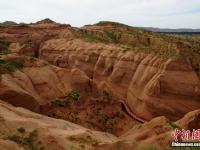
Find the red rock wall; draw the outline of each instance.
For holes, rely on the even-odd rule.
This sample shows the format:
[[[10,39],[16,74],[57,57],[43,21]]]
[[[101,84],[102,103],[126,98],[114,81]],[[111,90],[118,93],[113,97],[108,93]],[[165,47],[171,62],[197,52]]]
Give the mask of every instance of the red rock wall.
[[[69,41],[62,39],[46,41],[40,49],[40,58],[53,62],[55,65],[66,68],[77,68],[83,71],[95,82],[97,82],[100,88],[108,90],[119,99],[125,101],[133,113],[147,120],[157,116],[164,115],[172,119],[176,119],[181,117],[188,112],[199,108],[200,100],[200,82],[198,77],[189,65],[184,64],[170,60],[164,60],[155,56],[148,55],[140,53],[136,53],[129,51],[123,52],[121,47],[110,44],[89,43],[81,40],[75,40]]]

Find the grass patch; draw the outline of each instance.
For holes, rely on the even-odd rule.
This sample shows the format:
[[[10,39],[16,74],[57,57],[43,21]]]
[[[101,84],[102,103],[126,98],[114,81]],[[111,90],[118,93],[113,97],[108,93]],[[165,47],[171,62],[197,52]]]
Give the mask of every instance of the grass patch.
[[[75,90],[71,90],[68,94],[66,98],[64,99],[58,99],[52,102],[51,101],[51,106],[56,107],[68,107],[74,103],[74,102],[78,101],[81,95],[76,91]]]
[[[80,95],[76,90],[72,90],[68,93],[67,98],[73,101],[75,101],[79,100],[80,96]]]
[[[191,58],[193,62],[195,58],[199,63],[199,59],[193,56],[197,54],[196,53],[200,54],[200,36],[198,35],[179,36],[162,34],[149,31],[148,31],[143,28],[133,27],[123,24],[116,22],[106,21],[102,21],[94,25],[101,26],[106,26],[101,31],[102,37],[112,43],[116,43],[130,46],[132,51],[139,53],[140,52],[155,55],[161,58],[166,59],[172,58],[172,59],[180,61],[186,63],[190,57]],[[192,66],[198,69],[196,69],[199,76],[200,76],[200,70],[199,66],[195,65]],[[98,33],[94,32],[94,36],[98,36]],[[121,50],[125,52],[128,51],[126,50],[128,49]],[[107,26],[112,26],[110,27],[106,27]]]
[[[73,144],[74,145],[70,145],[70,150],[83,150],[81,148]]]
[[[106,39],[97,35],[90,34],[85,32],[82,32],[80,36],[80,38],[85,40],[89,42],[94,42],[107,43],[110,41]]]
[[[174,129],[178,128],[176,129],[182,130],[182,128],[180,126],[173,122],[171,122],[169,123],[172,128]]]
[[[115,32],[106,32],[107,36],[111,39],[113,43],[118,43],[117,36],[116,38]]]
[[[21,127],[22,128],[18,128],[17,131],[21,134],[12,134],[7,137],[7,139],[8,139],[16,143],[21,146],[24,146],[22,147],[26,150],[44,150],[44,148],[41,143],[42,142],[37,142],[38,138],[37,130],[34,130],[27,135],[25,133],[25,129]]]
[[[19,69],[22,69],[23,67],[23,63],[15,61],[7,61],[0,59],[0,74],[12,73],[13,72]]]
[[[106,116],[101,116],[100,120],[102,124],[102,125],[106,125],[108,121],[108,117]]]
[[[92,146],[98,145],[98,141],[95,139],[94,139],[89,135],[73,135],[69,137],[66,138],[69,140],[74,143],[74,144],[70,146],[70,150],[72,149],[73,150],[73,149],[76,150],[77,147],[77,150],[88,149],[92,149]]]
[[[21,127],[17,128],[17,131],[21,133],[25,133],[26,132],[25,128]]]
[[[71,104],[70,103],[68,100],[58,99],[52,102],[51,103],[52,106],[57,107],[67,107]]]
[[[131,48],[124,48],[120,50],[123,52],[124,53],[131,50]]]
[[[10,47],[11,42],[7,41],[0,40],[0,54],[4,54],[7,53],[8,49],[9,45]]]
[[[77,137],[72,135],[72,137],[71,135],[68,139],[71,141],[85,144],[89,144],[94,145],[98,144],[98,141],[95,139],[94,139],[89,135],[82,137]]]
[[[132,27],[118,22],[106,21],[101,21],[96,24],[96,25],[100,26],[111,25],[117,27],[125,27],[134,28]]]

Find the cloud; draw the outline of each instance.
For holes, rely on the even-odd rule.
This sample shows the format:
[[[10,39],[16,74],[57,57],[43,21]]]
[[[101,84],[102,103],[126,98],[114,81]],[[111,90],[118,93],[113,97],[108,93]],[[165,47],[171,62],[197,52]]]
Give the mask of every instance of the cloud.
[[[62,0],[14,0],[10,1],[6,0],[0,0],[0,15],[1,13],[0,21],[11,20],[18,22],[34,22],[40,20],[44,18],[51,18],[56,21],[64,23],[69,23],[75,26],[82,26],[82,25],[95,23],[102,20],[107,20],[120,22],[128,24],[134,26],[150,26],[157,27],[176,28],[180,27],[181,28],[187,27],[188,28],[200,28],[200,21],[197,19],[200,18],[200,1],[196,0],[116,0]]]

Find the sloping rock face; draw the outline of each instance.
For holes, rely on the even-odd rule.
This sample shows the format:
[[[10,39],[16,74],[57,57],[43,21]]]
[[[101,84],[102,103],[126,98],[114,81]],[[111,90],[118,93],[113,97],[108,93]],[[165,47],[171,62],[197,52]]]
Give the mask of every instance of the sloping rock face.
[[[103,148],[106,150],[130,150],[135,149],[133,150],[154,149],[172,149],[171,146],[172,141],[173,143],[173,139],[172,134],[176,127],[177,128],[181,128],[187,130],[193,129],[197,129],[200,127],[199,124],[200,120],[199,116],[200,114],[200,110],[196,110],[187,114],[181,119],[175,122],[170,122],[167,118],[163,116],[155,118],[148,122],[141,125],[136,126],[123,135],[119,137],[120,140],[111,144],[102,144],[94,150],[101,150],[99,149]]]
[[[10,105],[0,100],[0,147],[6,150],[22,150],[26,148],[31,146],[37,148],[41,148],[49,150],[59,150],[78,149],[91,150],[89,149],[100,150],[138,150],[154,148],[160,148],[171,149],[170,145],[173,140],[171,135],[174,130],[174,123],[178,127],[186,129],[190,129],[191,124],[195,124],[198,129],[200,120],[199,121],[200,109],[189,113],[184,117],[176,122],[173,123],[165,117],[161,117],[155,118],[149,122],[134,127],[126,133],[118,138],[110,134],[91,130],[82,127],[63,120],[55,119],[40,115],[27,110],[23,108],[17,108]],[[28,137],[29,142],[22,142]]]
[[[50,40],[45,42],[41,48],[39,54],[41,58],[53,63],[58,66],[66,68],[78,68],[85,72],[92,80],[98,83],[98,86],[109,91],[119,99],[124,101],[134,114],[145,120],[149,120],[157,116],[164,115],[173,120],[181,117],[188,112],[199,108],[200,104],[199,97],[200,99],[200,81],[197,75],[189,65],[170,59],[162,59],[158,57],[141,53],[135,53],[130,51],[126,52],[123,52],[121,47],[110,44],[89,43],[81,40],[74,40],[68,41],[64,39],[57,39],[55,40]]]
[[[9,52],[16,52],[20,54],[23,54],[31,56],[38,57],[38,51],[41,44],[45,41],[49,39],[63,37],[61,38],[71,39],[73,36],[72,32],[74,29],[69,25],[65,25],[54,23],[48,20],[44,20],[40,22],[35,24],[30,24],[11,26],[0,26],[0,39],[11,42],[10,49],[9,47]]]
[[[51,117],[67,120],[92,129],[109,132],[118,135],[122,134],[139,122],[129,115],[128,109],[122,109],[123,104],[110,94],[106,92],[102,89],[98,87],[96,82],[92,80],[87,76],[85,72],[77,68],[70,69],[60,68],[49,64],[45,61],[30,57],[17,55],[18,54],[10,54],[3,57],[8,62],[19,61],[23,61],[23,68],[18,69],[13,72],[9,72],[1,74],[0,87],[0,98],[5,101],[15,106],[18,106],[26,108],[35,112],[41,113]],[[73,94],[69,99],[69,93],[75,94],[75,99]],[[67,102],[68,105],[63,104]],[[7,67],[9,64],[7,62]]]
[[[10,74],[3,74],[1,75],[0,86],[0,97],[1,99],[10,103],[16,106],[21,106],[29,109],[33,111],[37,111],[38,113],[40,105],[43,105],[48,103],[51,101],[56,99],[56,98],[65,96],[68,91],[72,88],[71,85],[70,74],[68,70],[60,68],[47,64],[44,61],[32,60],[32,58],[28,58],[31,60],[26,61],[23,68],[14,72]],[[11,59],[11,57],[7,57],[7,58]],[[25,60],[24,56],[23,59]]]
[[[185,117],[177,121],[177,124],[180,124],[182,128],[183,127],[184,129],[188,129],[192,131],[194,129],[199,129],[200,127],[200,110],[196,110],[196,111],[191,112],[186,115],[185,116]]]
[[[200,84],[199,79],[195,72],[188,65],[182,64],[178,62],[174,62],[169,60],[166,62],[158,62],[159,60],[154,59],[154,61],[147,57],[142,60],[137,69],[135,73],[129,88],[127,98],[127,102],[134,112],[139,116],[146,119],[156,117],[154,116],[159,116],[163,114],[169,118],[173,120],[179,118],[185,114],[185,113],[199,108]]]
[[[111,143],[117,141],[116,137],[110,134],[90,130],[66,121],[51,118],[47,117],[34,113],[22,108],[15,108],[4,102],[0,101],[0,148],[3,150],[21,150],[29,148],[34,147],[38,149],[41,148],[49,150],[60,150],[79,149],[83,149],[88,150],[93,148],[100,143]],[[30,142],[24,142],[27,138]]]

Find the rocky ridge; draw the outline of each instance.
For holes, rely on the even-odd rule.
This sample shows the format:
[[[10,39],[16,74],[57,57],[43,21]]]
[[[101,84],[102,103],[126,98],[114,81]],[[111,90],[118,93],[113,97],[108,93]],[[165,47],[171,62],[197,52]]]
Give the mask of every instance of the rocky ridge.
[[[170,143],[171,122],[180,119],[177,123],[186,128],[188,120],[196,120],[198,121],[190,124],[198,125],[199,118],[195,115],[198,111],[193,112],[184,117],[186,113],[199,109],[200,89],[199,71],[200,67],[199,44],[195,39],[188,40],[180,37],[166,36],[116,23],[106,22],[101,22],[97,24],[85,26],[81,28],[75,28],[68,25],[59,24],[47,19],[33,24],[10,26],[0,26],[0,48],[1,52],[0,67],[1,80],[0,83],[0,99],[13,105],[23,107],[36,112],[52,117],[67,120],[93,130],[105,131],[120,136],[109,139],[115,139],[113,143],[107,142],[91,148],[100,149],[132,149],[137,145],[137,149],[141,149],[152,144],[155,146],[163,148]],[[163,126],[158,130],[167,131],[160,136],[160,133],[154,133],[155,128],[159,128],[158,126]],[[166,141],[162,138],[166,136],[169,137]],[[8,106],[11,110],[16,108]],[[143,144],[136,144],[136,141]],[[143,130],[148,132],[143,134]]]

